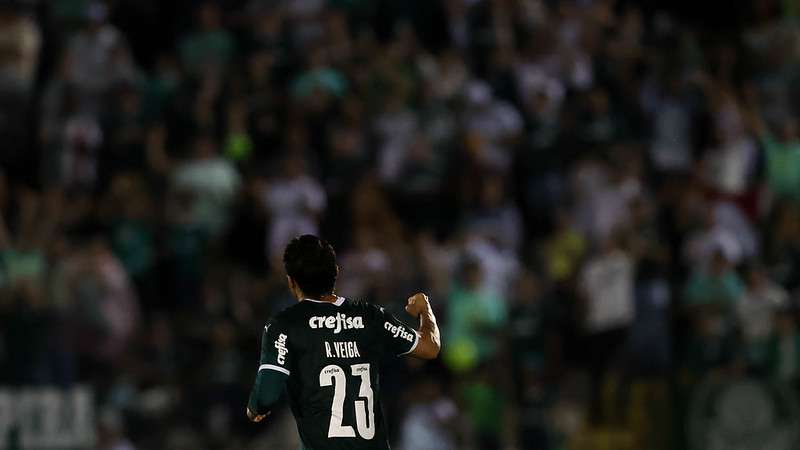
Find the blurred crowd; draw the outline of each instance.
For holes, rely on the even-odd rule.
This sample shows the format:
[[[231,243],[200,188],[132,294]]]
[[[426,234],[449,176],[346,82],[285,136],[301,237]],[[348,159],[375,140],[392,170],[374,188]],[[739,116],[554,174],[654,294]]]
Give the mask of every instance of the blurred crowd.
[[[686,449],[685,415],[691,387],[710,377],[754,376],[800,387],[800,335],[797,304],[800,282],[800,134],[797,103],[800,84],[800,7],[793,1],[763,0],[737,3],[722,26],[694,21],[650,3],[603,0],[172,0],[49,0],[2,0],[0,15],[0,384],[8,386],[92,386],[98,403],[98,449],[292,449],[298,438],[285,408],[257,427],[246,422],[243,409],[257,366],[260,331],[270,315],[291,304],[280,259],[284,245],[297,233],[319,233],[337,248],[341,273],[336,293],[384,305],[402,318],[405,298],[417,291],[429,292],[443,330],[443,354],[439,361],[388,360],[382,382],[393,443],[399,450]]]

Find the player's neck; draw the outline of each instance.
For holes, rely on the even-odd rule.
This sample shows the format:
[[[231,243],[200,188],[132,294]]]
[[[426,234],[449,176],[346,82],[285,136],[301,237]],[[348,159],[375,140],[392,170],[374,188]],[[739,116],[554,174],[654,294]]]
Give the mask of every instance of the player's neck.
[[[299,301],[310,300],[320,302],[325,302],[334,303],[338,301],[339,297],[332,293],[331,294],[327,294],[320,296],[303,296]]]

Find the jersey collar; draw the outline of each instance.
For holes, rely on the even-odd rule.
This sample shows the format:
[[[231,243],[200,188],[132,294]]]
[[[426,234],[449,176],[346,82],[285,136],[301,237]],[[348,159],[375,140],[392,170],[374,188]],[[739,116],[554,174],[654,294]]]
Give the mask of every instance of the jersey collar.
[[[341,306],[346,298],[339,296],[337,296],[337,300],[335,302],[331,302],[312,299],[308,298],[305,298],[301,301],[306,301],[315,303],[332,304],[336,306]]]

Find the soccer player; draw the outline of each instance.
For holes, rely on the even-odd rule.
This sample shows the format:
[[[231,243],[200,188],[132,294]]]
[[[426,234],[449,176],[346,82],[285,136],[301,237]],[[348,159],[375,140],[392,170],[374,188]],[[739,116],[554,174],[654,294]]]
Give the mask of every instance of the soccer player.
[[[424,359],[437,358],[440,348],[440,333],[427,296],[421,292],[409,298],[405,310],[419,321],[419,330],[408,326],[380,307],[367,303],[343,298],[333,294],[338,271],[334,249],[325,241],[311,235],[295,237],[286,247],[283,259],[289,288],[298,303],[279,313],[263,330],[260,363],[246,412],[250,420],[258,423],[266,416],[286,386],[304,450],[388,450],[389,446],[380,401],[380,364],[385,355],[409,355]]]

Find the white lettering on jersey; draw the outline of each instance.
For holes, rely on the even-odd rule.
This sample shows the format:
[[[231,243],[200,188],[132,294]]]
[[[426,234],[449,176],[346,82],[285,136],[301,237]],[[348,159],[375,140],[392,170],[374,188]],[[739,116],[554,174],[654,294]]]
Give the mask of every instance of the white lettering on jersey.
[[[410,342],[414,342],[414,335],[402,327],[394,325],[387,321],[384,325],[384,328],[392,334],[392,336],[396,338],[399,337],[406,340]]]
[[[326,341],[325,344],[327,358],[357,358],[361,356],[356,342],[352,341],[338,342],[334,342],[330,343]],[[331,348],[334,350],[332,355]]]
[[[343,330],[356,329],[364,329],[363,318],[360,316],[351,317],[341,313],[338,313],[334,316],[315,316],[310,318],[308,323],[310,328],[315,329],[332,329],[335,335]]]
[[[281,333],[276,341],[274,345],[278,352],[277,358],[277,362],[282,365],[286,364],[285,363],[285,357],[288,352],[286,345],[287,336],[285,334]]]

